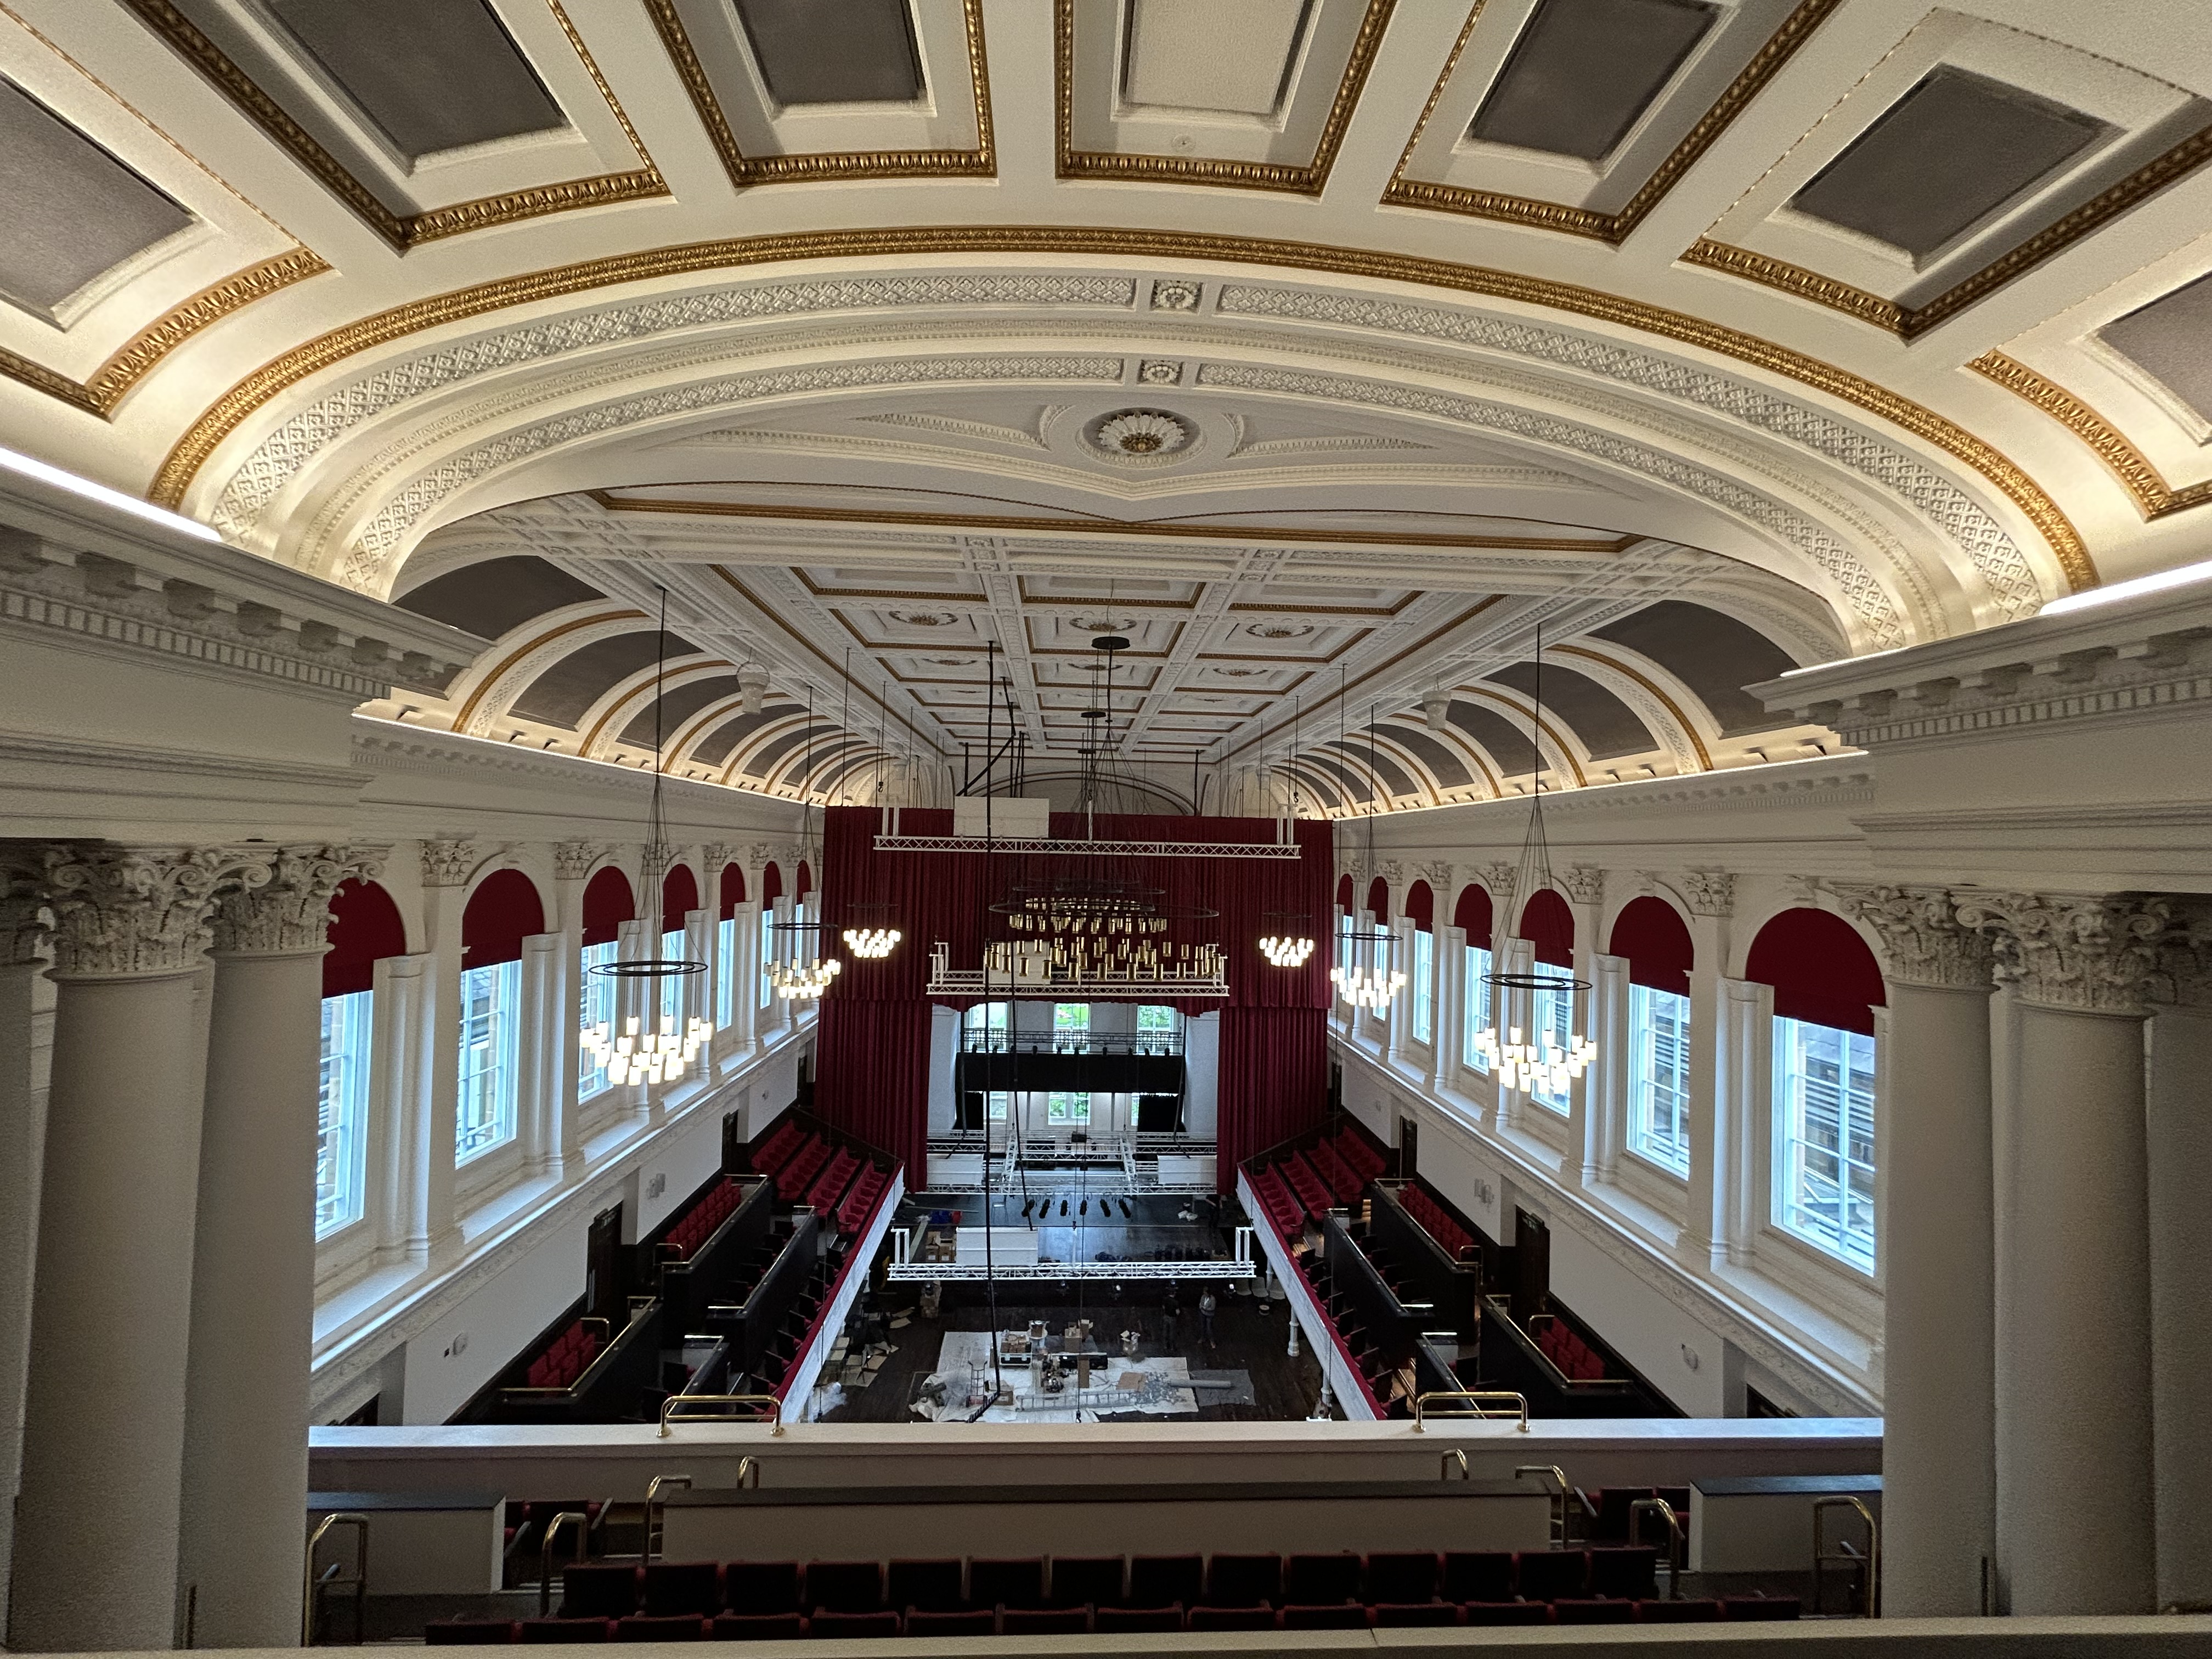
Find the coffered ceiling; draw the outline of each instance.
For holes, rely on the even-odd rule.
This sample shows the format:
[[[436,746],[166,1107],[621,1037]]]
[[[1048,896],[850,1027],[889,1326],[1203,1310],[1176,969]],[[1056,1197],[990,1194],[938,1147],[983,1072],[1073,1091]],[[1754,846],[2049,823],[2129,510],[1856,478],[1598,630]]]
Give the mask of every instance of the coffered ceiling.
[[[2212,484],[2212,374],[2203,343],[2212,235],[2212,14],[2186,0],[0,0],[0,441],[195,515],[240,545],[473,630],[487,647],[446,698],[382,704],[374,714],[638,765],[653,760],[743,787],[910,799],[944,791],[986,732],[1020,731],[1039,787],[1058,788],[1098,733],[1158,800],[1362,811],[1797,757],[1833,736],[1768,720],[1740,688],[1796,665],[1990,626],[2073,590],[2199,557]],[[1094,637],[1126,636],[1105,691]]]

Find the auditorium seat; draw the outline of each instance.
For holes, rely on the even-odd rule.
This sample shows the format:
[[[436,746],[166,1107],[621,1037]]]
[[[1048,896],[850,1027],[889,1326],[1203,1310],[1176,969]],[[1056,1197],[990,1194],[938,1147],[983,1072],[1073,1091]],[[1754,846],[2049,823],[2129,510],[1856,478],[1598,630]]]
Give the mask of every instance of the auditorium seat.
[[[1010,1636],[1089,1634],[1092,1629],[1091,1613],[1088,1607],[1057,1608],[1023,1608],[1006,1607],[1000,1610],[999,1619],[1001,1633]]]
[[[876,1561],[809,1563],[805,1578],[805,1600],[815,1610],[842,1613],[872,1613],[883,1606],[882,1568]]]
[[[1555,1622],[1561,1624],[1603,1624],[1628,1623],[1633,1621],[1635,1603],[1619,1598],[1558,1597],[1551,1602]]]
[[[800,1639],[808,1633],[808,1621],[796,1611],[767,1613],[722,1613],[713,1621],[713,1639],[719,1641],[783,1641]]]
[[[1280,1627],[1285,1630],[1366,1629],[1370,1624],[1366,1607],[1355,1602],[1323,1603],[1309,1605],[1286,1602],[1280,1613]]]
[[[962,1561],[957,1559],[894,1559],[889,1564],[886,1600],[893,1609],[905,1611],[944,1612],[962,1608],[964,1604]]]
[[[1370,1603],[1410,1604],[1432,1601],[1437,1594],[1440,1559],[1433,1553],[1380,1553],[1367,1556],[1364,1593]]]
[[[1058,1607],[1092,1606],[1102,1609],[1122,1601],[1125,1564],[1121,1557],[1086,1558],[1054,1558],[1050,1564],[1050,1602]]]
[[[1635,1603],[1635,1616],[1638,1622],[1647,1623],[1710,1622],[1720,1620],[1723,1615],[1721,1601],[1715,1600],[1664,1601],[1646,1598]]]
[[[1578,1598],[1586,1595],[1589,1576],[1589,1557],[1584,1551],[1518,1552],[1513,1557],[1516,1589],[1520,1596],[1529,1601],[1556,1601],[1563,1598]]]
[[[1449,1553],[1443,1556],[1440,1593],[1445,1601],[1462,1603],[1479,1602],[1498,1603],[1515,1599],[1514,1557],[1504,1552]]]
[[[1211,1558],[1206,1583],[1206,1606],[1216,1608],[1275,1604],[1283,1598],[1282,1559],[1275,1555],[1254,1553],[1217,1553]],[[1200,1609],[1193,1607],[1194,1619]]]
[[[724,1607],[720,1566],[712,1561],[648,1564],[644,1569],[641,1610],[646,1616],[659,1617],[683,1614],[709,1618]]]
[[[915,1608],[905,1615],[905,1633],[910,1637],[968,1637],[993,1636],[998,1633],[998,1618],[994,1611],[960,1609],[935,1610]]]
[[[895,1638],[901,1634],[902,1622],[899,1614],[890,1611],[866,1612],[820,1611],[809,1620],[809,1635],[817,1638],[842,1639]]]
[[[1462,1610],[1465,1623],[1470,1626],[1502,1626],[1547,1625],[1553,1622],[1550,1606],[1545,1601],[1472,1601],[1463,1604]]]
[[[1034,1608],[1043,1601],[1044,1565],[1041,1559],[975,1559],[969,1561],[968,1597],[969,1606],[975,1607]]]
[[[1193,1632],[1233,1631],[1271,1631],[1278,1628],[1277,1613],[1269,1607],[1226,1607],[1200,1606],[1191,1608],[1188,1616],[1187,1628]]]
[[[635,1614],[614,1621],[614,1640],[627,1642],[694,1641],[706,1639],[709,1620],[696,1615],[656,1615]]]
[[[1133,1608],[1188,1607],[1196,1603],[1203,1591],[1204,1559],[1195,1554],[1179,1556],[1137,1556],[1131,1559],[1127,1605]]]
[[[609,1639],[610,1621],[605,1619],[584,1617],[557,1617],[520,1620],[517,1626],[519,1641],[528,1644],[601,1643]]]
[[[496,1619],[458,1618],[435,1621],[425,1626],[423,1640],[427,1645],[465,1645],[511,1644],[518,1639],[514,1620]]]
[[[1360,1598],[1362,1587],[1362,1564],[1360,1556],[1348,1552],[1331,1554],[1292,1554],[1284,1560],[1282,1596],[1285,1605],[1295,1603],[1310,1607],[1354,1601]]]
[[[636,1611],[639,1573],[635,1565],[591,1564],[569,1566],[562,1572],[562,1598],[557,1614],[561,1619],[587,1618],[608,1619],[623,1617]]]
[[[1097,1634],[1179,1633],[1184,1629],[1184,1616],[1180,1602],[1157,1607],[1098,1607],[1094,1617]]]
[[[1405,1603],[1379,1602],[1370,1607],[1371,1620],[1376,1628],[1455,1626],[1461,1623],[1462,1614],[1459,1605],[1448,1601],[1431,1601]]]

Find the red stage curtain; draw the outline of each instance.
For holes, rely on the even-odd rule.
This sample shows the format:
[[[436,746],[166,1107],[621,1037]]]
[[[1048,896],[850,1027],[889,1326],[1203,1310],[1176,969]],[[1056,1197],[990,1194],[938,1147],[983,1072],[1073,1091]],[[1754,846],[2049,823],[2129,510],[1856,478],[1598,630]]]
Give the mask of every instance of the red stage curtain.
[[[599,869],[588,882],[584,894],[582,945],[589,946],[613,942],[617,939],[620,925],[635,918],[634,893],[624,872],[611,864]]]
[[[378,883],[349,878],[340,885],[331,901],[331,918],[327,933],[331,948],[322,959],[323,997],[349,994],[372,989],[374,964],[378,959],[406,953],[404,923],[388,892]]]
[[[1632,983],[1686,997],[1694,952],[1691,934],[1678,912],[1662,898],[1648,895],[1635,899],[1623,909],[1612,931],[1610,955],[1628,958]]]
[[[475,890],[465,909],[463,918],[463,969],[473,969],[520,959],[523,938],[544,933],[543,906],[534,884],[520,872],[510,869],[495,872]]]
[[[1493,919],[1492,900],[1486,890],[1476,884],[1471,884],[1462,890],[1455,905],[1453,925],[1465,931],[1468,946],[1486,950],[1491,949]]]
[[[1862,937],[1844,920],[1826,911],[1796,907],[1778,914],[1761,928],[1750,950],[1745,977],[1775,988],[1775,1015],[1870,1036],[1873,1032],[1872,1007],[1886,1005],[1886,988],[1877,962]]]
[[[1328,1060],[1326,1009],[1243,1007],[1223,1011],[1218,1072],[1218,1184],[1223,1191],[1233,1190],[1236,1168],[1244,1160],[1320,1123],[1327,1111]]]
[[[1530,898],[1522,913],[1520,937],[1533,943],[1534,960],[1546,965],[1571,969],[1573,964],[1573,916],[1565,900],[1553,889],[1541,888]]]

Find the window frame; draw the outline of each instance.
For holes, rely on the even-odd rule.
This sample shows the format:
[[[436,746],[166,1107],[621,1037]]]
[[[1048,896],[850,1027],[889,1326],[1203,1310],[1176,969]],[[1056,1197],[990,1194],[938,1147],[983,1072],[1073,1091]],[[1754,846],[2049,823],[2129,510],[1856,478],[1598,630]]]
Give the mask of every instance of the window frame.
[[[1630,982],[1628,987],[1627,1096],[1624,1121],[1624,1149],[1653,1169],[1677,1180],[1686,1180],[1690,1168],[1692,1013],[1687,996]],[[1674,1026],[1674,1083],[1665,1082],[1659,1075],[1660,1035],[1651,1018],[1656,1012],[1672,1015]],[[1676,1151],[1667,1150],[1669,1139],[1654,1131],[1662,1088],[1676,1097],[1674,1112],[1676,1131],[1671,1139]]]
[[[1433,933],[1417,927],[1413,929],[1411,988],[1412,995],[1412,1023],[1409,1036],[1413,1042],[1425,1046],[1433,1045],[1435,1038],[1435,976],[1436,957]]]
[[[1538,989],[1530,991],[1530,1041],[1540,1041],[1547,1032],[1555,1038],[1557,1047],[1564,1050],[1570,1046],[1573,1020],[1573,991]],[[1574,1082],[1571,1079],[1564,1095],[1553,1097],[1539,1088],[1528,1091],[1528,1099],[1563,1120],[1571,1115]],[[1557,1030],[1549,1024],[1555,1010],[1559,1015]]]
[[[519,959],[464,970],[460,976],[460,1036],[453,1151],[456,1169],[470,1166],[515,1141],[519,1129],[519,1082],[521,1030],[521,963]],[[471,1115],[471,1081],[487,1076],[494,1078],[490,1137],[477,1146],[464,1146]],[[489,1009],[482,1017],[488,1024],[483,1044],[471,1037],[471,1025],[479,1016],[471,1012],[473,982],[494,988]],[[471,1055],[495,1044],[500,1051],[495,1064],[472,1068]]]
[[[607,1082],[605,1065],[590,1048],[580,1047],[580,1034],[604,1021],[613,1036],[620,1036],[622,1018],[618,981],[611,975],[593,974],[592,968],[618,960],[619,942],[611,940],[582,946],[578,954],[580,1057],[578,1076],[578,1103],[593,1099],[613,1085]]]
[[[1876,1036],[1777,1015],[1772,1019],[1768,1223],[1785,1239],[1871,1279],[1877,1271],[1879,1241],[1880,1046]],[[1808,1109],[1803,1103],[1801,1033],[1820,1032],[1840,1039],[1838,1091],[1835,1146],[1822,1149],[1797,1132]],[[1829,1224],[1806,1218],[1812,1212],[1796,1196],[1797,1149],[1806,1146],[1837,1161],[1836,1220]],[[1852,1156],[1853,1076],[1864,1075],[1864,1158]],[[1864,1073],[1852,1067],[1854,1047],[1864,1044]],[[1866,1216],[1863,1229],[1851,1225],[1851,1213],[1863,1206]],[[1863,1197],[1850,1177],[1854,1170],[1864,1172]]]
[[[1495,988],[1489,981],[1495,970],[1493,952],[1486,947],[1470,945],[1464,947],[1465,994],[1462,999],[1462,1065],[1487,1079],[1492,1073],[1490,1064],[1477,1045],[1475,1037],[1492,1024]]]
[[[367,1151],[374,1026],[374,989],[343,994],[321,999],[321,1038],[319,1069],[316,1185],[316,1237],[319,1244],[365,1218]],[[328,1184],[323,1178],[326,1160],[337,1167]],[[341,1097],[335,1124],[330,1109],[334,1092]],[[331,1039],[334,1018],[342,1038],[335,1054]],[[333,1137],[339,1142],[337,1153],[328,1151]],[[338,1196],[325,1200],[325,1187]],[[333,1065],[337,1068],[337,1087],[333,1088]]]

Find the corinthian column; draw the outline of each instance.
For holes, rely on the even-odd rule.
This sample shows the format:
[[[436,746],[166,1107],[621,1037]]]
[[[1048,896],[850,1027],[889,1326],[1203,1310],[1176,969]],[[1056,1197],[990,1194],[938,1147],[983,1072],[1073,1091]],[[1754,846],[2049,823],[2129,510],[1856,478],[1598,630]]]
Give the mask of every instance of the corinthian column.
[[[9,1060],[0,1070],[0,1631],[6,1630],[7,1565],[12,1555],[13,1520],[21,1460],[25,1371],[31,1328],[33,1271],[45,1117],[33,1073],[40,971],[45,965],[44,902],[38,867],[0,863],[0,1049]]]
[[[55,917],[56,1024],[39,1224],[21,1493],[17,1498],[9,1645],[21,1651],[167,1648],[179,1641],[179,1492],[182,1469],[204,1077],[195,1006],[213,905],[225,888],[266,883],[275,849],[53,848],[46,854],[46,890]]]
[[[1724,1054],[1734,1056],[1724,1033],[1725,983],[1736,881],[1733,872],[1692,868],[1677,878],[1690,917],[1694,953],[1690,981],[1690,1160],[1685,1247],[1700,1266],[1725,1263],[1732,1240],[1741,1244],[1740,1202],[1746,1184],[1741,1145],[1747,1139],[1744,1115],[1753,1095],[1738,1068],[1724,1062]]]
[[[266,884],[224,896],[213,916],[214,974],[198,1176],[181,1505],[180,1582],[195,1598],[197,1644],[220,1647],[291,1646],[297,1638],[307,1478],[307,1396],[313,1310],[321,974],[332,896],[346,878],[374,877],[382,860],[339,848],[284,848]]]
[[[2154,1602],[2149,1281],[2142,990],[2169,914],[2161,900],[2009,894],[1961,902],[1960,920],[1995,931],[1997,978],[2012,988],[2018,1017],[2011,1098],[1996,1103],[1997,1204],[1996,1425],[1998,1580],[2009,1612],[2031,1614],[2147,1613]]]
[[[1881,887],[1838,890],[1842,907],[1882,937],[1889,1011],[1881,1164],[1885,1180],[1877,1256],[1885,1278],[1883,1611],[1899,1617],[1960,1617],[1980,1613],[1984,1564],[1996,1554],[1995,1261],[1990,1087],[1991,949],[1986,936],[1960,924],[1949,895],[1941,889]]]

